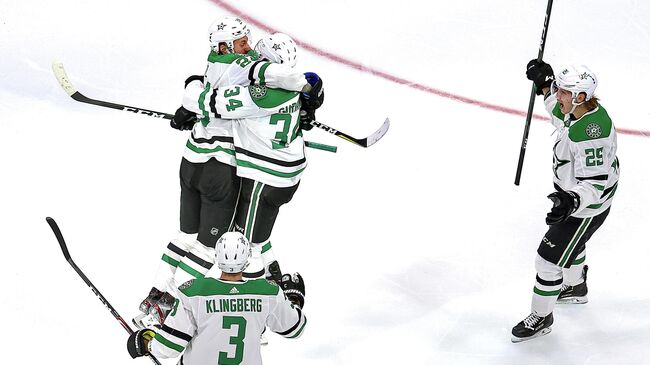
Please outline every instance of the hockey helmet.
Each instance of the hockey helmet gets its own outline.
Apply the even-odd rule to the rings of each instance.
[[[249,258],[251,255],[251,245],[244,235],[238,232],[225,232],[218,240],[216,244],[216,261],[219,269],[225,273],[238,273],[243,271],[248,265]]]
[[[572,92],[573,101],[575,104],[577,96],[581,93],[585,93],[585,101],[589,101],[592,97],[598,84],[595,74],[584,65],[573,65],[571,66],[563,67],[555,76],[555,81],[551,84],[552,93],[556,93],[558,88]]]
[[[232,53],[234,48],[233,41],[250,35],[250,29],[247,23],[236,17],[224,17],[214,21],[210,26],[208,30],[209,34],[209,42],[213,51],[219,52],[219,43],[225,43],[230,53]]]
[[[290,67],[294,67],[297,60],[297,47],[293,39],[284,33],[276,33],[274,34],[260,39],[255,46],[255,51],[262,57],[266,58],[270,61],[275,63],[284,64]]]

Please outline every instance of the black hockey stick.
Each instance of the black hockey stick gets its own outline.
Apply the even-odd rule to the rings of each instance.
[[[530,97],[524,132],[521,145],[515,181],[514,183],[518,186],[520,182],[524,159],[532,117],[534,104],[536,95],[535,89],[535,85],[533,84]],[[542,61],[544,51],[550,18],[553,0],[548,0],[545,18],[543,28],[539,49],[537,60]]]
[[[74,262],[71,257],[64,239],[60,230],[55,220],[50,217],[46,217],[47,222],[51,228],[60,246],[66,260],[90,288],[111,313],[114,317],[129,334],[129,335],[133,333],[133,331],[114,308],[99,291],[91,281],[86,276],[78,266]],[[149,354],[150,359],[157,365],[162,365],[153,355]]]
[[[61,87],[65,90],[67,94],[77,101],[94,105],[146,115],[171,120],[174,115],[140,108],[89,98],[84,95],[73,86],[68,77],[62,63],[58,62],[53,62],[52,67],[53,71]],[[351,136],[319,122],[313,121],[310,123],[318,128],[322,129],[343,139],[363,147],[368,147],[375,143],[385,135],[389,127],[389,120],[387,117],[382,126],[370,136],[360,139]],[[311,147],[336,152],[334,147],[311,142],[307,142]],[[325,146],[325,148],[320,148],[317,146]]]

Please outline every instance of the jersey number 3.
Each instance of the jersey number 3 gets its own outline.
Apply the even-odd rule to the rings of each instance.
[[[224,316],[222,328],[225,329],[230,329],[233,325],[237,325],[237,332],[236,336],[231,336],[229,344],[236,345],[234,357],[228,357],[228,352],[219,352],[218,365],[238,365],[243,361],[244,347],[244,342],[243,342],[246,332],[246,319],[242,317],[228,316]]]

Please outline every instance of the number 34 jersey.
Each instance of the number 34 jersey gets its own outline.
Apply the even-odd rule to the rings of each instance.
[[[297,92],[271,88],[259,85],[251,85],[247,87],[232,85],[214,89],[195,80],[187,86],[184,95],[183,105],[189,110],[200,110],[205,115],[209,115],[210,119],[232,120],[232,132],[235,151],[235,160],[238,176],[247,178],[280,188],[293,186],[298,183],[307,164],[304,149],[304,143],[299,125],[300,100]]]
[[[593,217],[603,212],[611,206],[612,199],[616,191],[619,177],[619,163],[616,155],[617,145],[616,130],[606,110],[600,105],[576,120],[569,115],[564,115],[561,111],[555,95],[551,94],[545,100],[546,109],[551,115],[552,123],[557,129],[557,137],[553,149],[553,170],[556,189],[571,190],[580,196],[580,205],[572,216],[579,218]]]
[[[265,327],[287,338],[296,338],[301,335],[306,324],[306,319],[299,308],[290,303],[275,283],[262,279],[239,282],[224,281],[211,278],[191,280],[179,287],[178,297],[170,314],[151,342],[151,352],[155,357],[166,358],[176,357],[183,353],[182,363],[186,365],[211,364],[261,364],[260,337]]]

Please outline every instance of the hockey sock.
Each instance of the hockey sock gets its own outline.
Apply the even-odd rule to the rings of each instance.
[[[190,234],[179,232],[177,236],[167,245],[163,254],[155,276],[154,287],[163,292],[168,291],[168,284],[171,278],[173,277],[182,258],[186,256],[187,254],[197,242],[196,240],[197,234]]]
[[[574,286],[580,284],[584,282],[583,273],[583,269],[585,262],[585,250],[578,255],[578,256],[572,263],[571,267],[567,269],[563,269],[564,283],[567,285]]]
[[[203,278],[208,271],[212,268],[215,258],[215,249],[204,245],[197,241],[197,242],[180,261],[178,264],[178,270],[175,271],[172,284],[176,287],[191,279],[198,278]]]
[[[538,253],[535,264],[537,273],[531,307],[533,314],[544,317],[552,312],[557,298],[561,289],[563,281],[561,267],[544,259]]]

